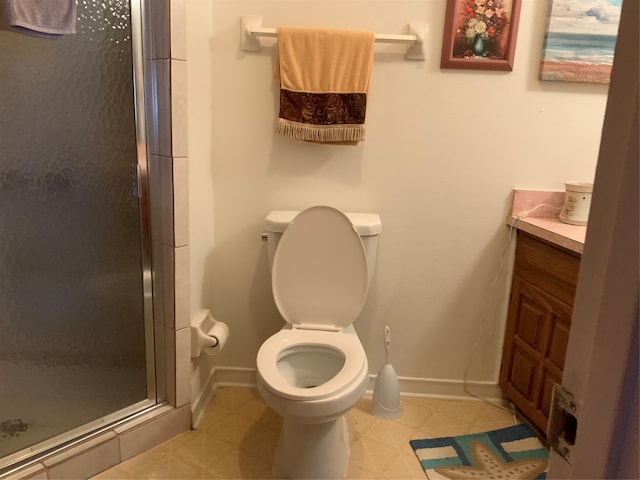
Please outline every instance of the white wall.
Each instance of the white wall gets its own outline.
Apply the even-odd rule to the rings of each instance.
[[[365,308],[355,325],[369,357],[371,373],[377,373],[384,360],[382,334],[384,324],[392,327],[392,361],[400,376],[461,380],[479,331],[481,318],[488,311],[484,343],[471,370],[473,380],[497,382],[506,304],[489,306],[490,285],[499,265],[507,229],[503,223],[513,186],[563,190],[563,180],[593,180],[607,91],[606,86],[537,81],[548,2],[523,0],[514,71],[509,73],[439,69],[445,0],[402,1],[312,0],[285,1],[189,0],[187,22],[189,94],[189,132],[192,313],[204,306],[232,328],[227,349],[212,361],[221,366],[254,367],[257,348],[283,324],[271,298],[265,245],[260,240],[264,217],[271,209],[299,209],[315,204],[329,204],[347,211],[378,212],[383,220],[376,277]],[[265,27],[289,24],[373,30],[382,33],[403,33],[408,22],[429,22],[427,62],[404,61],[402,46],[376,45],[367,115],[367,139],[357,147],[314,145],[273,135],[279,88],[273,81],[274,41],[266,39],[261,54],[239,51],[240,15],[262,14]],[[499,282],[497,296],[504,298],[505,282]]]

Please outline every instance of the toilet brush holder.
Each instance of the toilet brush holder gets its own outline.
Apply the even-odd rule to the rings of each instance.
[[[390,354],[390,329],[386,325],[384,334],[385,340],[386,362],[380,371],[375,382],[371,407],[371,413],[376,417],[389,420],[399,418],[402,414],[402,408],[400,398],[400,393],[399,384],[396,372],[389,360]]]
[[[389,364],[385,364],[378,375],[374,388],[371,409],[371,413],[378,418],[387,419],[398,419],[402,414],[402,408],[400,400],[398,379],[394,367]]]

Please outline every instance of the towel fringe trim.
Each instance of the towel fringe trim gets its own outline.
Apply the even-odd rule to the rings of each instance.
[[[289,121],[279,118],[277,122],[276,129],[277,134],[293,138],[300,140],[323,143],[344,142],[356,142],[363,141],[365,136],[365,129],[364,125],[332,125],[328,126],[314,125],[307,125]]]

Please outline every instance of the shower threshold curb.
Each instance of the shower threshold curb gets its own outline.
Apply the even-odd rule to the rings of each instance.
[[[31,478],[45,472],[48,478],[89,478],[161,443],[191,428],[191,413],[188,405],[175,408],[165,403],[149,407],[144,410],[64,444],[20,461],[13,466],[7,466],[0,475],[0,479],[10,479],[14,480]]]

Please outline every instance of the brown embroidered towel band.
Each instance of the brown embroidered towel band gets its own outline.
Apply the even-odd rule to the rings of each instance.
[[[276,133],[306,141],[325,143],[355,143],[363,140],[365,135],[365,123],[366,105],[374,48],[374,33],[370,32],[292,27],[280,27],[277,32],[278,38],[278,75],[280,82],[280,109]]]

